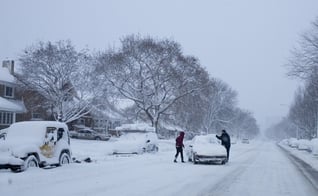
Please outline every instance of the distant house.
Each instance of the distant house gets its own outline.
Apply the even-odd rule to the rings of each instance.
[[[12,123],[16,122],[19,117],[19,115],[24,113],[27,111],[24,104],[23,100],[19,99],[19,97],[16,97],[15,92],[16,92],[17,84],[15,79],[13,75],[14,73],[14,61],[8,60],[4,61],[3,61],[2,65],[0,68],[0,129],[6,128],[12,124]]]
[[[123,122],[123,117],[118,114],[118,111],[115,111],[111,110],[107,112],[104,111],[102,112],[95,109],[91,109],[93,110],[88,114],[74,121],[69,124],[72,130],[78,130],[86,128],[89,128],[101,133],[108,133],[109,130],[121,125],[122,120]]]
[[[18,116],[17,121],[28,121],[47,120],[54,120],[54,118],[52,114],[52,107],[42,95],[35,91],[27,88],[22,88],[18,87],[16,93],[18,97],[22,97],[27,111],[26,113],[20,114]]]
[[[79,130],[87,127],[101,133],[109,133],[110,130],[114,130],[115,128],[119,126],[123,123],[126,123],[131,122],[125,117],[124,110],[124,109],[132,105],[131,101],[130,103],[126,100],[120,100],[113,104],[109,104],[108,107],[100,107],[98,108],[94,107],[90,112],[90,113],[70,123],[70,125],[71,129],[75,130]]]

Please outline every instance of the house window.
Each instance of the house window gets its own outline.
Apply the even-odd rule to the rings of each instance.
[[[42,119],[41,116],[41,114],[40,113],[36,113],[32,112],[32,118],[33,120]]]
[[[13,99],[13,88],[8,86],[5,86],[5,97],[12,97]]]
[[[0,112],[0,124],[3,125],[9,125],[13,123],[13,113],[11,112]]]

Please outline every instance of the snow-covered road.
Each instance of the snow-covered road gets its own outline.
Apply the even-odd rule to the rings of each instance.
[[[26,196],[35,196],[40,195],[51,196],[74,195],[79,196],[86,195],[93,196],[97,195],[128,196],[156,195],[161,196],[175,195],[192,196],[197,195],[234,196],[265,195],[277,196],[281,195],[296,196],[304,195],[308,196],[317,195],[317,192],[285,155],[274,143],[264,142],[253,142],[249,144],[236,144],[232,146],[230,163],[223,165],[210,165],[204,164],[194,165],[190,163],[173,163],[173,158],[175,151],[173,141],[160,141],[160,153],[129,156],[112,156],[106,155],[111,144],[108,142],[96,141],[72,140],[74,155],[80,158],[89,156],[93,159],[93,163],[72,164],[54,169],[32,169],[22,173],[12,173],[8,170],[0,171],[0,195],[11,196],[21,195]]]
[[[257,154],[251,158],[249,162],[244,162],[238,161],[236,165],[240,165],[231,175],[226,177],[213,187],[208,195],[220,195],[228,196],[239,195],[252,196],[256,195],[261,196],[277,195],[281,196],[295,196],[304,195],[308,196],[315,195],[318,193],[295,166],[286,156],[282,150],[272,143],[260,143],[260,145],[256,147]]]

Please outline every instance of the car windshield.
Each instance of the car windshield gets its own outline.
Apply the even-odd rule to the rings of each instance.
[[[200,135],[202,136],[197,136],[193,139],[193,143],[200,144],[218,144],[217,137],[216,139],[215,135]]]

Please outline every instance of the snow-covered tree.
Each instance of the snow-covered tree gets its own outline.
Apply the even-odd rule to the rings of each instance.
[[[196,58],[183,55],[179,44],[173,41],[165,39],[163,40],[158,40],[148,37],[143,37],[136,35],[132,35],[124,38],[121,42],[121,46],[118,50],[110,49],[109,51],[99,54],[97,58],[96,68],[99,75],[99,79],[104,81],[113,86],[121,96],[134,102],[138,110],[137,113],[142,113],[150,121],[153,126],[157,129],[161,116],[167,113],[169,108],[175,104],[179,100],[189,94],[193,93],[202,89],[204,85],[198,78],[207,73],[202,71],[202,68]]]
[[[312,28],[308,31],[302,35],[300,42],[299,40],[299,45],[292,50],[292,56],[289,61],[287,65],[288,71],[288,75],[294,77],[300,78],[305,80],[312,76],[313,73],[317,72],[318,68],[318,16],[315,21],[312,24]]]
[[[239,109],[241,108],[236,108],[233,112],[234,116],[235,116],[231,123],[232,127],[231,125],[232,134],[236,136],[238,138],[242,138],[246,137],[248,138],[252,138],[258,135],[260,131],[255,118],[254,117],[251,112],[245,110]]]
[[[318,126],[318,16],[312,24],[312,28],[302,35],[298,45],[292,51],[292,55],[287,65],[288,71],[288,76],[295,77],[302,80],[304,83],[303,87],[298,90],[294,98],[294,102],[290,109],[288,117],[290,122],[297,126],[297,128],[299,131],[299,136],[302,137],[310,138],[317,134]]]
[[[211,87],[210,85],[211,91],[207,98],[206,105],[204,112],[204,117],[203,126],[204,132],[211,133],[209,132],[214,132],[221,129],[228,128],[232,122],[234,117],[233,112],[236,105],[236,100],[237,96],[236,92],[231,89],[228,85],[220,80],[214,79]]]
[[[75,120],[89,112],[92,101],[93,101],[95,92],[90,83],[91,74],[92,70],[90,64],[91,59],[85,51],[77,52],[70,41],[59,41],[55,43],[47,42],[40,42],[32,46],[25,49],[19,59],[21,68],[21,73],[17,75],[18,80],[31,90],[38,93],[44,97],[51,106],[53,114],[58,121],[69,122]]]

